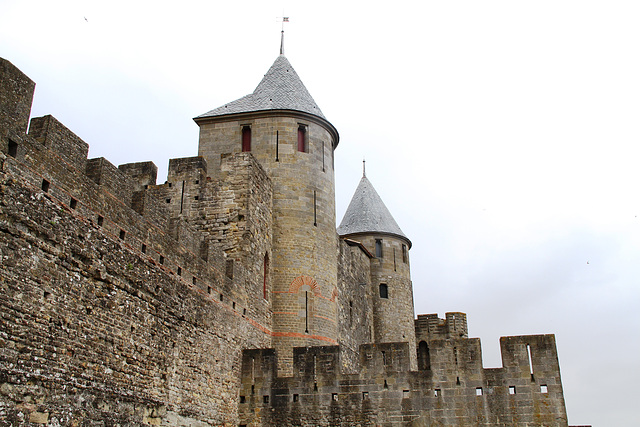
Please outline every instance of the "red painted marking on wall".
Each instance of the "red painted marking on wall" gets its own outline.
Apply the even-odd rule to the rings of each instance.
[[[314,295],[321,297],[321,293],[320,289],[316,280],[309,276],[303,276],[299,276],[294,279],[290,285],[289,290],[290,293],[297,293],[301,287],[305,285],[309,286]]]

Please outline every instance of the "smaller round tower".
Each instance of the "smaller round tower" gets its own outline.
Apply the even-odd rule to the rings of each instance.
[[[337,230],[341,238],[347,238],[360,242],[375,257],[371,259],[371,281],[373,300],[373,316],[374,330],[373,339],[375,343],[409,342],[410,351],[411,369],[417,369],[413,295],[410,271],[409,251],[412,242],[405,236],[371,183],[364,174],[349,205],[341,223]]]

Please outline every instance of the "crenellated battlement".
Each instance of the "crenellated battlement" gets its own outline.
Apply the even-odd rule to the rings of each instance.
[[[149,161],[114,165],[103,157],[88,159],[89,145],[51,115],[33,118],[27,131],[35,84],[8,61],[0,59],[0,304],[3,328],[0,332],[0,423],[68,425],[104,423],[105,418],[122,425],[387,425],[567,425],[554,335],[502,337],[500,341],[503,367],[484,369],[480,339],[468,337],[466,313],[424,314],[414,319],[407,238],[362,234],[340,239],[336,234],[333,159],[338,133],[324,118],[311,111],[257,109],[227,116],[225,107],[195,120],[201,126],[199,156],[169,160],[167,182],[157,184],[157,166]],[[260,85],[270,91],[269,105],[280,96],[279,78],[305,89],[282,54]],[[260,100],[261,90],[239,104]],[[314,102],[304,89],[303,100]]]
[[[294,348],[293,376],[277,377],[277,355],[274,349],[244,350],[242,361],[242,384],[240,390],[240,420],[247,424],[286,425],[295,424],[297,419],[319,419],[328,425],[378,424],[405,425],[408,421],[429,424],[432,419],[447,425],[509,425],[530,423],[534,425],[566,425],[566,416],[553,335],[502,337],[501,348],[504,364],[502,368],[482,369],[479,339],[452,338],[447,346],[441,338],[429,343],[428,362],[417,371],[409,370],[409,343],[368,344],[360,346],[360,368],[357,374],[342,373],[339,347],[314,347]]]

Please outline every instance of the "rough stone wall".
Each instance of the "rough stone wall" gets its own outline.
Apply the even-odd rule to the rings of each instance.
[[[404,239],[385,234],[362,234],[349,236],[349,238],[359,242],[374,256],[370,262],[371,268],[370,291],[373,297],[372,302],[374,329],[375,334],[373,342],[379,343],[392,342],[407,342],[412,350],[410,358],[412,369],[416,369],[415,347],[414,307],[412,282],[410,276],[409,243]],[[381,256],[376,256],[376,239],[381,242]],[[386,287],[386,297],[381,294],[381,285]]]
[[[567,426],[567,420],[559,377],[559,369],[555,351],[555,341],[552,334],[502,338],[501,345],[504,367],[496,369],[482,369],[479,339],[464,338],[431,340],[431,365],[429,369],[410,370],[410,349],[406,343],[369,344],[360,347],[360,368],[358,374],[342,374],[339,369],[341,353],[337,347],[294,348],[294,369],[291,377],[277,377],[275,354],[273,350],[244,351],[239,409],[241,425],[254,426],[265,425],[354,426]],[[530,345],[535,382],[530,375],[526,345]]]
[[[274,342],[279,354],[280,370],[291,373],[292,347],[298,346],[336,344],[338,338],[337,303],[337,256],[336,252],[334,172],[332,162],[334,142],[329,132],[319,120],[291,112],[248,114],[242,118],[212,118],[200,123],[199,155],[205,158],[210,168],[209,174],[215,179],[218,173],[224,174],[224,159],[227,154],[241,152],[242,127],[251,127],[251,152],[270,177],[273,188],[273,237],[271,271]],[[297,150],[298,129],[301,124],[307,127],[308,148],[304,153]]]
[[[11,120],[1,120],[0,198],[0,425],[25,425],[30,422],[73,425],[109,422],[124,425],[155,424],[212,425],[237,424],[237,398],[241,349],[271,345],[270,331],[240,303],[246,294],[246,282],[226,277],[222,251],[211,247],[208,258],[198,252],[204,239],[194,227],[180,218],[172,218],[163,201],[151,196],[142,181],[133,179],[141,171],[151,172],[156,166],[116,168],[103,158],[82,162],[78,170],[68,160],[86,144],[52,118],[40,118],[34,120],[34,132],[42,141],[58,141],[48,146],[26,134]],[[3,80],[13,79],[17,88],[26,78],[3,75]],[[144,201],[140,209],[131,209],[137,193]],[[14,97],[6,102],[23,103]],[[17,149],[10,150],[9,138]],[[2,105],[3,111],[16,109]],[[45,121],[55,126],[41,126]]]
[[[370,263],[372,255],[361,245],[354,241],[340,239],[339,243],[338,268],[338,304],[339,336],[338,341],[340,348],[342,368],[343,372],[355,373],[359,366],[359,351],[360,345],[373,342],[374,334],[373,310]]]

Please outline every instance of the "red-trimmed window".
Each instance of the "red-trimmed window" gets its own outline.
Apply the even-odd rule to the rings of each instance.
[[[307,128],[305,125],[304,125],[299,125],[298,130],[298,151],[301,152],[308,152]]]
[[[242,151],[245,152],[250,152],[251,150],[251,127],[249,126],[243,126],[242,131]]]

